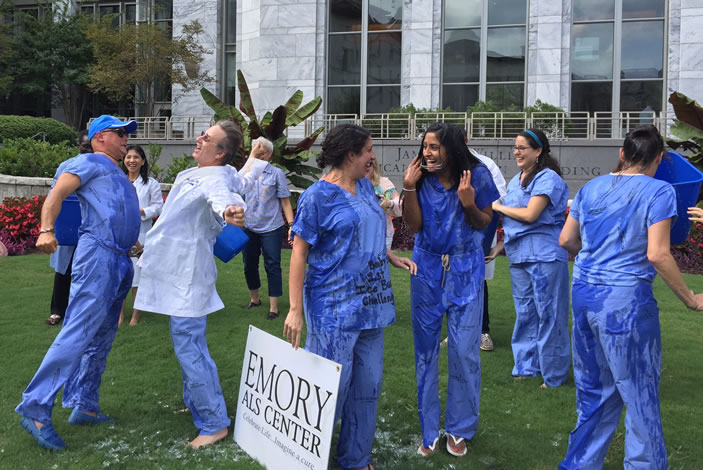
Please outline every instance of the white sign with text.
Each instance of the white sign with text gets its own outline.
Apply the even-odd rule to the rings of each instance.
[[[290,344],[250,325],[242,369],[234,431],[234,439],[244,451],[269,469],[327,469],[341,369],[341,365],[301,349],[294,350]]]

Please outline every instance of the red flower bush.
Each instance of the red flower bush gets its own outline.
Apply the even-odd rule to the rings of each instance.
[[[31,250],[35,245],[40,229],[39,225],[41,209],[46,196],[43,195],[30,198],[16,197],[11,197],[5,198],[0,206],[0,239],[7,248],[9,256],[18,255],[22,255]]]
[[[681,271],[696,274],[703,274],[703,223],[696,222],[692,224],[687,240],[683,244],[672,246],[671,251]]]

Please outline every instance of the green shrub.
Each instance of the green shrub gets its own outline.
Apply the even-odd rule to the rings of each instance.
[[[558,107],[541,101],[537,99],[534,105],[525,108],[525,112],[532,118],[532,127],[540,129],[551,139],[563,138],[571,134],[572,126],[572,122],[567,116],[564,110]]]
[[[64,142],[59,144],[53,144],[28,138],[8,139],[4,141],[4,147],[0,147],[0,174],[31,177],[53,177],[59,164],[77,154],[77,149],[73,143]]]
[[[167,168],[164,179],[160,182],[167,183],[173,183],[180,172],[193,167],[197,164],[196,163],[193,157],[186,154],[184,154],[183,157],[176,157]]]
[[[42,118],[26,116],[0,115],[0,143],[10,139],[33,138],[55,144],[67,141],[74,145],[76,141],[78,133],[72,128],[65,124],[51,118]]]
[[[147,144],[148,152],[148,160],[150,176],[160,182],[164,182],[165,174],[165,170],[160,167],[157,162],[163,149],[163,146],[159,144],[154,144],[150,142]]]

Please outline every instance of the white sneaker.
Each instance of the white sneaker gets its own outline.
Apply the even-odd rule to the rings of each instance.
[[[492,340],[489,334],[485,333],[481,335],[480,349],[484,351],[491,351],[494,349],[494,345]]]
[[[441,341],[440,346],[442,348],[447,347],[448,345],[448,337]]]

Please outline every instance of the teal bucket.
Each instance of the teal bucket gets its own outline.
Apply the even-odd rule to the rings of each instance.
[[[239,253],[241,252],[248,241],[248,237],[242,229],[232,225],[226,224],[221,233],[217,236],[213,251],[214,255],[222,261],[227,263]]]
[[[654,178],[668,182],[673,186],[676,192],[677,200],[677,210],[678,216],[675,223],[671,229],[671,244],[675,245],[683,243],[686,241],[691,225],[687,212],[688,208],[696,205],[701,184],[703,181],[703,173],[690,163],[686,158],[679,154],[674,152],[667,152],[664,157],[654,177]]]
[[[77,245],[79,236],[79,230],[82,220],[80,205],[77,196],[70,195],[63,201],[61,210],[55,222],[55,236],[59,245],[69,245],[73,246]]]

